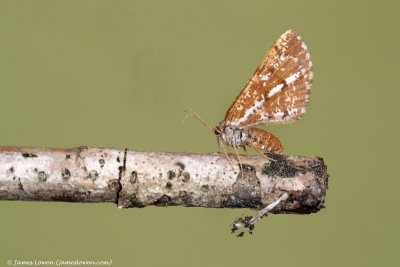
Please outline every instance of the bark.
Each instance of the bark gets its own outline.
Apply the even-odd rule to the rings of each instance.
[[[20,147],[0,147],[0,200],[51,201],[86,202],[115,202],[120,208],[143,207],[150,205],[222,208],[251,208],[260,209],[274,202],[286,192],[289,197],[274,208],[273,213],[297,213],[302,214],[316,212],[323,207],[327,188],[328,174],[322,158],[268,154],[274,161],[258,156],[239,156],[243,165],[242,172],[235,155],[230,155],[231,162],[221,153],[204,154],[149,152],[132,151],[125,149],[80,147],[71,149],[32,148]]]

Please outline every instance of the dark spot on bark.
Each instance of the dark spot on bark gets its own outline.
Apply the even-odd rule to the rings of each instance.
[[[91,181],[95,181],[98,177],[98,172],[94,170],[90,171],[87,177],[87,178],[93,180]]]
[[[137,198],[136,194],[132,194],[129,198],[131,208],[132,207],[135,207],[142,208],[146,206]]]
[[[118,179],[112,179],[108,181],[108,187],[113,191],[119,191],[121,188],[120,181],[119,183]]]
[[[317,158],[314,162],[309,164],[308,167],[309,167],[308,170],[315,174],[318,177],[324,177],[326,173],[326,167],[322,158]]]
[[[168,189],[171,189],[172,187],[172,183],[171,182],[167,182],[166,186],[164,186]]]
[[[118,168],[120,172],[121,172],[125,171],[125,167],[123,166],[119,166]]]
[[[170,172],[169,170],[167,174],[169,179],[172,179],[176,177],[176,175],[174,171],[170,170]]]
[[[294,161],[290,160],[287,156],[275,154],[268,154],[268,156],[276,160],[276,161],[265,164],[262,170],[262,173],[267,175],[271,177],[275,177],[292,178],[298,175],[299,173],[303,175],[308,172],[313,173],[321,184],[325,184],[326,168],[323,162],[323,159],[319,158],[314,160],[308,161],[303,165],[296,165]]]
[[[38,180],[41,182],[45,182],[47,179],[48,178],[46,173],[44,171],[40,171],[38,174]]]
[[[201,191],[205,192],[209,191],[209,185],[202,185],[201,187]]]
[[[235,192],[235,197],[239,199],[246,200],[250,201],[252,192],[252,188],[250,187],[239,187]]]
[[[34,168],[34,172],[38,172],[38,169],[36,168]]]
[[[14,173],[14,168],[12,167],[9,169],[10,173]]]
[[[72,158],[71,157],[68,153],[65,158],[68,159]]]
[[[105,164],[105,160],[103,159],[99,159],[99,163],[101,168],[103,168]]]
[[[63,168],[62,171],[62,176],[63,180],[67,180],[69,179],[71,175],[70,171],[66,168]]]
[[[180,198],[184,198],[188,196],[188,193],[185,191],[179,191],[179,196]]]
[[[230,194],[224,199],[223,204],[225,207],[240,208],[258,208],[262,207],[261,198],[261,191],[260,182],[256,174],[256,170],[253,166],[244,164],[242,165],[242,169],[239,173],[235,182],[232,186],[232,194]]]
[[[20,179],[19,180],[18,187],[20,190],[25,191]],[[14,178],[15,180],[15,177]]]
[[[296,176],[299,172],[305,174],[306,172],[305,168],[301,166],[298,166],[291,160],[286,156],[273,154],[268,154],[268,157],[275,159],[275,161],[271,161],[264,165],[262,169],[262,173],[271,177],[275,177],[292,178]]]
[[[283,155],[281,154],[265,153],[266,157],[267,155],[268,157],[278,161],[283,160],[285,160],[288,156]]]
[[[190,179],[190,174],[188,172],[184,172],[183,175],[183,182],[188,182]]]
[[[253,208],[257,209],[261,207],[262,207],[261,199],[261,195],[259,186],[253,187],[255,186],[250,186],[246,183],[247,184],[234,184],[233,188],[234,192],[232,196],[228,196],[228,197],[224,202],[224,207],[241,208]]]
[[[182,202],[184,206],[191,206],[193,205],[192,200],[190,196],[187,191],[179,191],[179,195],[178,196],[181,201]]]
[[[61,194],[56,194],[51,196],[50,200],[54,201],[71,202],[75,202],[83,200],[84,196],[81,196],[86,192],[80,193],[61,192],[59,193]]]
[[[168,203],[171,202],[172,198],[170,196],[166,195],[162,195],[158,200],[154,202],[154,205],[159,206],[168,206]]]
[[[175,165],[179,167],[181,170],[185,170],[185,165],[181,162],[176,162]]]
[[[38,157],[38,156],[32,153],[22,153],[22,156],[25,158],[31,158]]]
[[[118,179],[116,179],[117,183],[118,184],[113,187],[115,187],[116,195],[115,202],[118,206],[119,203],[120,195],[122,188],[122,186],[121,181],[123,176],[125,176],[126,167],[127,153],[128,150],[125,147],[124,152],[122,166],[119,166],[119,170]],[[120,162],[119,156],[118,158],[117,156],[117,161]]]
[[[137,172],[136,171],[132,171],[130,178],[130,183],[134,184],[135,183],[137,182],[138,176]]]
[[[86,146],[80,146],[79,148],[78,146],[77,155],[79,157],[81,157],[81,153],[82,153],[87,149],[89,148]]]
[[[14,176],[13,179],[14,180],[17,178]]]

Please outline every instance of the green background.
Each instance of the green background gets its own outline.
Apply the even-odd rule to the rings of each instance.
[[[271,216],[257,225],[254,235],[237,238],[229,233],[229,225],[237,216],[255,214],[250,210],[214,209],[173,207],[118,210],[113,204],[91,204],[0,201],[0,266],[6,266],[6,260],[105,260],[112,259],[112,266],[400,266],[398,189],[400,178],[397,172],[399,141],[399,22],[398,13],[400,6],[396,1],[220,1],[52,1],[0,1],[0,145],[51,147],[103,146],[152,151],[186,151],[202,153],[215,152],[217,148],[214,136],[196,120],[190,119],[182,125],[185,108],[193,108],[211,125],[217,124],[276,38],[287,29],[293,28],[301,34],[309,48],[314,66],[314,81],[308,111],[302,120],[292,124],[265,128],[280,138],[284,145],[286,154],[295,155],[322,156],[328,166],[330,177],[326,208],[319,213],[305,216],[289,215]]]

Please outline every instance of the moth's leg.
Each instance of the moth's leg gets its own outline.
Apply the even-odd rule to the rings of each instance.
[[[248,155],[248,150],[247,152],[246,146],[243,146],[243,150],[245,151],[246,155]]]
[[[233,146],[236,153],[240,168],[241,173],[243,174],[243,164],[241,162],[237,147],[235,146]]]
[[[216,139],[217,137],[218,151],[221,152],[221,144],[220,139],[217,135]]]
[[[255,150],[256,150],[257,153],[261,156],[270,161],[276,161],[276,160],[265,155],[262,150],[261,151],[258,147],[254,146],[253,146],[249,144],[249,146],[250,146]]]
[[[238,146],[236,145],[232,145],[232,146],[234,149],[237,156],[237,159],[239,163],[240,171],[243,177],[243,166],[241,162],[238,150]],[[233,137],[234,139],[233,144],[237,144],[239,143],[237,139],[236,141],[236,137],[234,134]]]
[[[220,148],[221,146],[223,150],[225,155],[229,162],[233,170],[234,168],[233,163],[228,155],[228,154],[223,143],[221,139],[217,137],[218,141],[218,144]]]

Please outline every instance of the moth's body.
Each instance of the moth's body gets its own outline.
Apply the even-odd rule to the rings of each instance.
[[[263,130],[253,127],[241,127],[228,124],[223,120],[219,125],[214,128],[214,133],[221,139],[223,143],[237,148],[241,147],[245,148],[246,146],[251,147],[258,151],[266,151],[271,153],[275,153],[279,154],[283,152],[283,148],[280,142],[276,137],[269,133]]]

